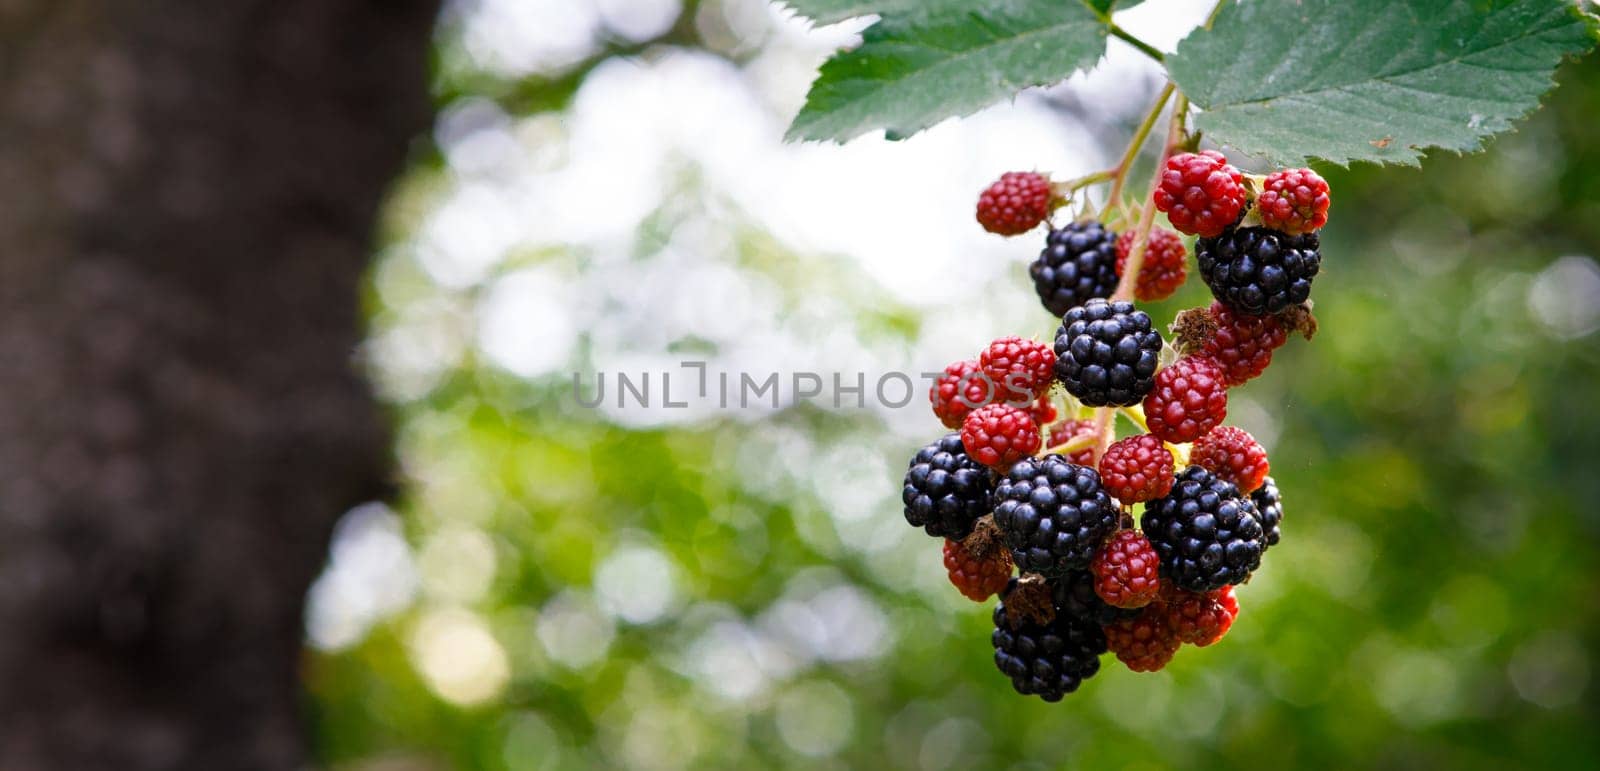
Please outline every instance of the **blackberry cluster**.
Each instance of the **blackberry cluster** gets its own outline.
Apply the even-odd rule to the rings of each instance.
[[[1087,406],[1125,406],[1137,403],[1152,389],[1162,347],[1162,337],[1154,330],[1150,317],[1126,301],[1111,302],[1096,299],[1070,309],[1064,314],[1055,339],[1055,373],[1069,393]]]
[[[1099,223],[1090,221],[1073,223],[1049,233],[1044,249],[1030,266],[1029,271],[1041,303],[1053,316],[1060,317],[1073,307],[1081,305],[1091,299],[1110,297],[1118,283],[1115,243],[1116,235]]]
[[[1307,298],[1321,262],[1319,235],[1330,201],[1325,181],[1305,168],[1265,176],[1244,175],[1217,152],[1206,151],[1169,157],[1149,204],[1164,213],[1173,229],[1151,228],[1145,250],[1133,249],[1141,231],[1131,228],[1125,201],[1104,207],[1113,215],[1097,222],[1079,206],[1073,223],[1052,231],[1029,272],[1043,306],[1060,321],[1052,340],[1005,336],[943,369],[928,392],[933,414],[951,432],[920,450],[910,462],[902,490],[906,521],[942,540],[944,565],[953,587],[974,602],[997,596],[991,637],[997,667],[1019,693],[1057,702],[1097,673],[1107,651],[1133,671],[1157,672],[1185,646],[1208,647],[1224,637],[1240,613],[1233,587],[1248,580],[1281,536],[1282,500],[1263,446],[1242,429],[1224,425],[1229,391],[1262,374],[1292,331],[1310,338],[1316,327]],[[1052,182],[1045,174],[1009,173],[979,197],[977,218],[990,231],[1010,236],[1036,227],[1093,181]],[[1190,250],[1216,302],[1177,314],[1170,351],[1148,314],[1127,299],[1153,302],[1170,296],[1186,282]],[[1119,414],[1145,431],[1118,439]]]

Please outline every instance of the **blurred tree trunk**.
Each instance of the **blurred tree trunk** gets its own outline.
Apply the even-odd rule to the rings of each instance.
[[[0,0],[0,769],[285,769],[308,762],[298,683],[303,595],[322,563],[332,523],[348,505],[383,493],[388,475],[388,436],[354,359],[361,336],[359,289],[380,200],[429,114],[426,83],[429,37],[439,0],[242,0],[184,3],[147,0]]]

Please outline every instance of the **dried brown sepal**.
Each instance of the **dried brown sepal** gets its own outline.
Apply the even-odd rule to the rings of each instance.
[[[1015,585],[1003,598],[1007,618],[1013,626],[1024,620],[1043,626],[1053,623],[1055,614],[1052,592],[1044,578],[1038,574],[1030,573],[1022,576]]]
[[[971,555],[978,559],[987,559],[995,550],[1004,548],[1002,541],[1002,535],[998,527],[994,522],[992,515],[985,515],[976,521],[973,532],[966,537],[961,543],[962,547]]]
[[[1207,307],[1185,309],[1178,313],[1171,327],[1175,347],[1181,355],[1191,355],[1200,352],[1216,333],[1218,329],[1217,323]]]
[[[1132,512],[1132,505],[1123,504],[1121,513],[1119,519],[1119,529],[1124,530],[1135,529],[1135,521]]]
[[[1313,302],[1309,300],[1303,303],[1286,309],[1279,314],[1280,322],[1286,330],[1299,333],[1308,341],[1312,340],[1318,329],[1318,323],[1313,314]]]

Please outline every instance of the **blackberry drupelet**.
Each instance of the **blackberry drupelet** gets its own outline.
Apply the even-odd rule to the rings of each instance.
[[[1203,593],[1243,582],[1260,564],[1262,551],[1265,546],[1265,532],[1255,505],[1240,495],[1236,486],[1218,478],[1200,466],[1191,466],[1179,474],[1168,496],[1147,503],[1141,522],[1142,529],[1161,558],[1160,574],[1181,589]]]
[[[905,519],[912,525],[923,528],[930,536],[960,539],[971,533],[976,520],[988,513],[991,507],[993,487],[990,472],[984,466],[968,456],[957,433],[952,432],[921,449],[911,461],[904,479],[903,498]]]
[[[1003,533],[1014,562],[1020,571],[1038,573],[1048,578],[1087,567],[1098,548],[1118,527],[1120,509],[1103,489],[1098,472],[1091,468],[1074,464],[1060,455],[1053,454],[1040,458],[1028,458],[1017,462],[999,482],[994,493],[994,520]]]
[[[1029,269],[1037,293],[1044,307],[1053,315],[1059,317],[1070,309],[1091,299],[1109,297],[1119,281],[1116,272],[1115,234],[1098,222],[1076,222],[1049,233],[1046,246]]]
[[[1126,406],[1138,403],[1151,391],[1163,342],[1147,314],[1125,301],[1110,302],[1097,299],[1068,310],[1063,316],[1053,345],[1057,356],[1055,373],[1070,393],[1087,406]]]
[[[1218,301],[1238,312],[1256,315],[1275,313],[1308,300],[1312,282],[1320,268],[1320,242],[1316,232],[1295,236],[1264,228],[1247,227],[1229,230],[1214,238],[1200,238],[1196,245],[1197,260],[1201,276]]]
[[[1283,506],[1280,492],[1272,476],[1266,476],[1261,486],[1250,496],[1259,513],[1265,533],[1264,552],[1266,548],[1278,544],[1280,539],[1280,527],[1283,514]]]
[[[1059,613],[1050,624],[1041,624],[1022,618],[1013,620],[1006,612],[1004,600],[1010,589],[996,605],[992,616],[995,627],[991,637],[997,668],[1010,678],[1016,692],[1025,695],[1036,695],[1048,702],[1057,702],[1066,694],[1077,690],[1081,683],[1099,671],[1099,656],[1107,650],[1106,639],[1100,626],[1090,620]]]

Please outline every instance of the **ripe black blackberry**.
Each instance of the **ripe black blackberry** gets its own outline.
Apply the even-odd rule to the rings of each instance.
[[[1283,515],[1282,498],[1273,478],[1268,475],[1260,486],[1250,497],[1260,516],[1265,534],[1263,553],[1267,547],[1279,544],[1280,538],[1280,526]]]
[[[1070,309],[1091,299],[1109,297],[1117,285],[1115,240],[1117,235],[1098,222],[1074,222],[1049,233],[1046,246],[1029,270],[1042,304],[1053,315],[1059,317]]]
[[[1000,527],[1015,564],[1021,572],[1034,572],[1050,578],[1087,567],[1097,549],[1117,528],[1120,510],[1103,488],[1098,473],[1092,468],[1073,464],[1065,457],[1053,454],[1040,458],[1027,458],[1015,463],[997,485],[994,494],[994,523]]]
[[[924,528],[928,535],[959,540],[970,534],[977,519],[988,513],[991,507],[993,484],[989,470],[966,454],[959,433],[953,432],[924,447],[914,456],[904,477],[903,498],[905,518],[911,525]]]
[[[1060,613],[1048,625],[1024,618],[1011,618],[1006,611],[1004,599],[1010,591],[1009,587],[993,611],[994,632],[991,637],[997,668],[1012,680],[1013,687],[1020,694],[1038,696],[1047,702],[1057,702],[1099,671],[1099,656],[1107,650],[1106,640],[1100,625],[1088,619]]]
[[[1243,582],[1259,565],[1267,541],[1260,516],[1252,502],[1239,494],[1236,486],[1218,478],[1200,466],[1191,466],[1179,474],[1168,496],[1147,503],[1141,522],[1142,528],[1161,558],[1161,576],[1174,582],[1179,588],[1195,592],[1204,592]]]
[[[1316,232],[1295,236],[1261,227],[1246,227],[1227,230],[1215,238],[1200,238],[1196,245],[1197,260],[1201,276],[1219,302],[1238,312],[1256,315],[1273,314],[1309,299],[1312,281],[1320,269],[1320,242]]]
[[[1057,357],[1055,372],[1070,393],[1088,406],[1126,406],[1139,403],[1152,389],[1162,346],[1161,336],[1154,330],[1150,317],[1129,302],[1094,299],[1065,312],[1053,343]]]
[[[1136,617],[1143,612],[1142,608],[1119,608],[1106,603],[1095,591],[1095,576],[1088,570],[1072,571],[1049,581],[1056,611],[1077,618],[1084,618],[1103,626]]]

